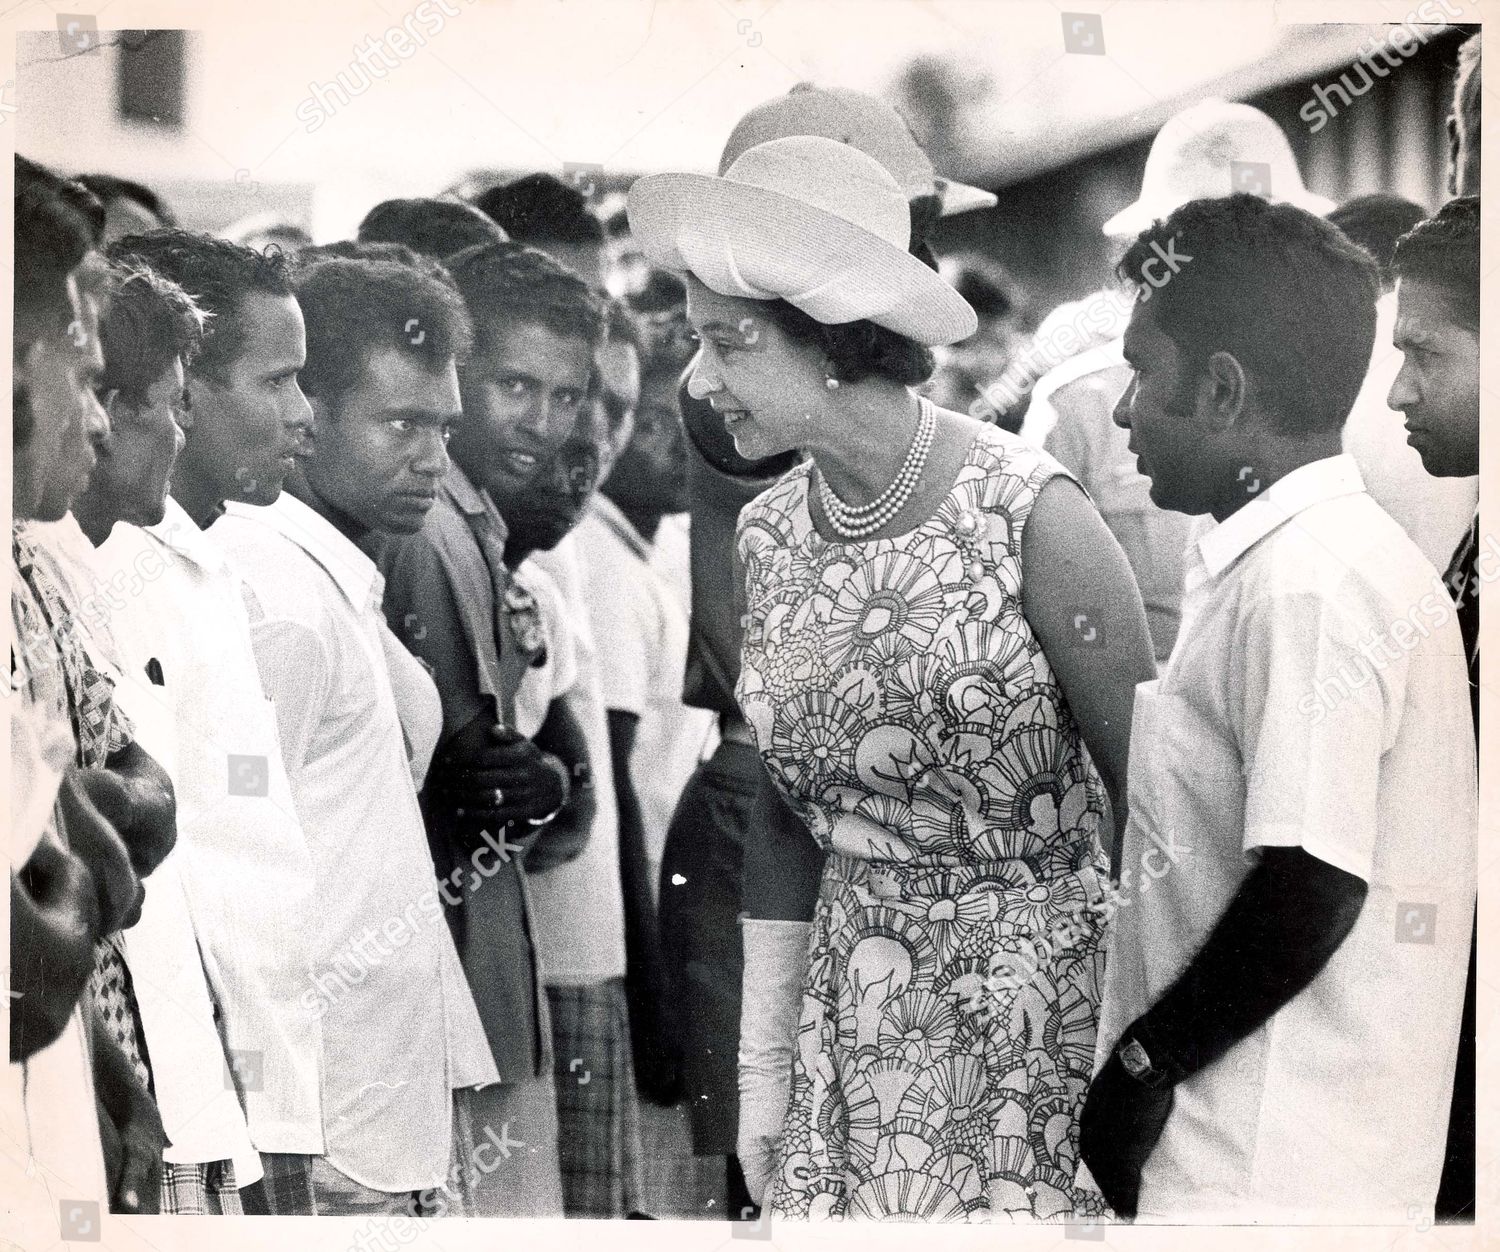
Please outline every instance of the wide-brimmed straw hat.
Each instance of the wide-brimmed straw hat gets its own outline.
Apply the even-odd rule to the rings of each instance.
[[[1115,238],[1131,238],[1193,199],[1226,197],[1237,192],[1250,192],[1275,203],[1288,203],[1321,216],[1335,208],[1335,202],[1306,189],[1286,135],[1271,117],[1251,105],[1214,98],[1199,103],[1170,118],[1154,138],[1144,169],[1139,199],[1103,224],[1103,234]]]
[[[909,252],[910,214],[905,191],[882,164],[850,145],[819,136],[791,136],[748,147],[720,177],[681,172],[645,176],[634,182],[627,201],[631,232],[651,262],[664,268],[689,272],[718,294],[757,300],[784,299],[823,324],[839,324],[866,319],[930,347],[959,341],[974,333],[978,321],[972,308],[944,279]]]
[[[996,195],[967,184],[939,177],[903,117],[894,107],[876,97],[849,89],[820,87],[804,81],[785,93],[752,108],[738,121],[723,150],[718,169],[721,176],[746,149],[776,139],[799,135],[816,135],[849,144],[875,159],[894,176],[910,200],[933,194],[940,199],[942,217],[996,205]]]

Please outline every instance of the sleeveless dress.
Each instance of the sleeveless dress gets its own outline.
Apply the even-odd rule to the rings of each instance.
[[[814,529],[808,505],[811,464],[800,465],[745,508],[737,532],[749,606],[737,694],[773,780],[828,855],[815,912],[783,1141],[767,1202],[777,1215],[924,1220],[1053,1219],[1102,1211],[1097,1193],[1075,1187],[1078,1115],[1091,1075],[1102,974],[1108,864],[1098,836],[1105,795],[1061,689],[1021,609],[1021,541],[1028,515],[1043,484],[1065,470],[1052,458],[998,429],[977,434],[953,487],[930,519],[905,535],[862,542],[827,542]]]

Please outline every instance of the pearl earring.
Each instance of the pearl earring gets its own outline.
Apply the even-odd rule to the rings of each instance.
[[[825,381],[825,387],[831,391],[836,390],[840,387],[840,380],[830,376]]]

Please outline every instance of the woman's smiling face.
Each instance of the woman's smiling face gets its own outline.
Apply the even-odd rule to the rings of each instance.
[[[826,401],[826,361],[819,348],[788,335],[767,313],[767,302],[717,294],[690,274],[686,276],[688,319],[701,344],[687,383],[691,394],[708,400],[730,434],[741,457],[756,461],[804,446],[815,415]]]

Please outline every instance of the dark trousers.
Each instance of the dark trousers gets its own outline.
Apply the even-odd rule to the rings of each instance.
[[[683,1054],[684,1094],[690,1112],[695,1155],[729,1155],[736,1151],[738,1102],[737,1069],[743,952],[738,920],[741,909],[744,838],[763,765],[754,747],[726,741],[690,778],[670,823],[663,853],[659,905],[662,944],[676,1012],[674,1026]]]
[[[1476,990],[1477,922],[1476,918],[1464,1003],[1444,1166],[1435,1207],[1436,1220],[1450,1222],[1474,1222],[1475,1216]]]

